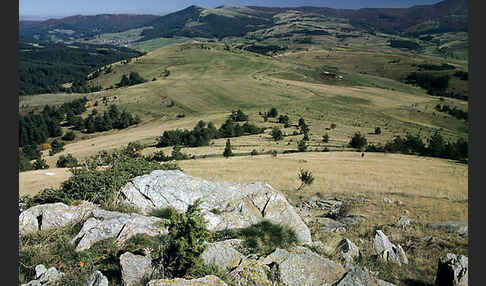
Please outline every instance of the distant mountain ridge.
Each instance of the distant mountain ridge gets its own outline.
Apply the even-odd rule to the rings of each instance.
[[[350,24],[356,28],[370,32],[379,32],[407,36],[417,36],[428,33],[459,32],[468,32],[468,13],[466,0],[446,0],[436,4],[416,6],[408,8],[365,8],[356,10],[348,9],[337,9],[322,7],[290,7],[280,8],[276,7],[246,6],[238,7],[222,6],[212,9],[207,9],[192,5],[182,10],[162,16],[151,15],[105,14],[90,16],[77,15],[59,19],[52,19],[44,21],[19,21],[19,32],[21,37],[32,37],[36,36],[38,40],[52,40],[53,32],[58,39],[65,39],[88,38],[104,33],[122,32],[131,29],[150,26],[154,28],[143,30],[141,41],[161,37],[172,37],[177,36],[215,38],[234,37],[240,37],[250,32],[275,26],[275,15],[291,11],[298,11],[304,13],[328,17],[335,17],[348,19]]]

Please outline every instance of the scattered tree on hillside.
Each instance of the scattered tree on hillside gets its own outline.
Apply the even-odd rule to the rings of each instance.
[[[276,126],[272,128],[272,130],[271,134],[272,138],[276,141],[282,140],[283,138],[283,134],[279,127],[277,126]]]
[[[231,146],[230,139],[227,139],[225,147],[223,154],[224,157],[227,158],[231,156],[233,156],[233,154]]]
[[[356,132],[353,136],[349,143],[350,146],[354,148],[360,149],[366,146],[367,144],[367,140],[360,132]]]
[[[298,175],[299,180],[301,181],[301,185],[297,188],[297,191],[301,191],[306,185],[310,185],[313,183],[314,179],[314,178],[311,171],[307,170],[300,169]]]

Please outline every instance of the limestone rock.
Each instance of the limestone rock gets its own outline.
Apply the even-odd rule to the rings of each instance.
[[[95,271],[88,279],[85,283],[84,286],[108,286],[108,279],[99,271]]]
[[[147,283],[147,286],[228,286],[225,282],[219,278],[213,275],[209,275],[202,278],[189,280],[184,279],[180,278],[172,279],[164,279],[152,280]]]
[[[241,184],[222,182],[211,182],[189,176],[178,170],[156,170],[150,174],[137,177],[127,184],[121,189],[122,201],[138,208],[146,214],[154,209],[172,207],[181,212],[185,212],[188,206],[198,199],[202,202],[200,206],[203,214],[208,222],[208,230],[213,231],[246,227],[257,223],[264,219],[277,223],[287,225],[295,231],[299,242],[304,243],[311,243],[310,231],[299,216],[296,211],[288,202],[283,194],[277,191],[267,184],[262,182],[257,182],[245,184]]]
[[[403,249],[400,245],[395,245],[391,243],[386,235],[380,230],[376,230],[373,242],[374,250],[383,260],[399,264],[408,264],[408,260],[405,253]]]
[[[151,259],[147,257],[133,254],[129,252],[124,252],[120,257],[120,262],[123,285],[130,286],[139,285],[144,278],[149,278],[152,273],[152,266]]]
[[[231,239],[233,240],[228,240],[209,244],[205,251],[201,255],[205,265],[215,265],[224,268],[228,269],[232,269],[238,266],[245,257],[238,251],[232,246],[235,244],[241,244],[243,240],[235,239]]]
[[[438,263],[438,267],[435,284],[439,286],[443,285],[462,286],[468,286],[468,257],[462,255],[458,256],[448,252],[445,256],[440,258]]]
[[[229,276],[231,280],[235,286],[273,286],[272,282],[270,278],[270,267],[264,264],[260,261],[253,259],[244,259],[241,263],[237,268],[230,272]]]
[[[21,286],[31,286],[44,285],[48,285],[52,284],[61,279],[64,275],[64,273],[60,272],[54,267],[52,267],[46,270],[45,266],[43,265],[37,265],[35,269],[36,269],[36,279],[31,281],[26,284],[22,284]]]
[[[92,213],[92,217],[85,222],[80,232],[73,238],[72,243],[76,243],[77,241],[76,251],[81,251],[90,248],[95,242],[111,238],[116,238],[116,241],[120,243],[125,241],[136,234],[146,234],[151,236],[155,236],[168,233],[166,225],[164,226],[166,220],[155,217],[151,217],[140,215],[135,213],[131,214],[101,210],[94,210]]]
[[[289,251],[277,248],[273,253],[263,259],[263,264],[277,266],[277,272],[279,279],[280,285],[322,285],[326,283],[332,283],[341,278],[345,271],[341,265],[330,260],[322,257],[308,249],[304,247],[298,246]]]
[[[468,222],[452,221],[449,221],[445,222],[439,222],[427,224],[429,228],[436,229],[442,232],[449,233],[456,233],[460,235],[468,236]]]
[[[321,226],[320,230],[324,232],[342,233],[346,232],[346,225],[338,221],[334,220],[330,218],[324,218],[320,217],[319,219],[318,217],[318,223],[322,225]]]
[[[360,253],[359,249],[353,242],[346,238],[343,238],[336,249],[336,250],[340,255],[343,260],[347,263],[353,263],[354,259],[359,257]]]
[[[411,221],[407,216],[401,216],[397,222],[396,221],[395,226],[399,227],[403,227],[402,228],[408,225],[410,225]]]
[[[385,281],[374,278],[366,269],[362,269],[355,266],[351,264],[347,264],[347,271],[341,279],[336,283],[332,286],[395,286],[395,285]]]
[[[62,227],[72,223],[75,223],[81,221],[89,216],[93,210],[97,208],[94,204],[84,201],[80,204],[72,207],[62,203],[57,203],[38,205],[30,208],[22,212],[19,216],[19,234],[24,235],[41,230],[46,230],[58,227]]]
[[[390,204],[394,202],[390,199],[386,197],[384,197],[383,201],[388,204]]]

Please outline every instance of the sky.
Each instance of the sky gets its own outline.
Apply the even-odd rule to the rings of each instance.
[[[410,7],[416,5],[428,5],[440,2],[440,0],[134,0],[87,0],[81,1],[67,0],[19,0],[19,15],[44,16],[67,16],[80,14],[87,15],[109,13],[124,13],[147,14],[161,15],[177,11],[185,8],[191,5],[196,5],[205,8],[213,8],[221,5],[244,6],[276,6],[285,7],[308,6],[319,6],[323,7],[356,9],[363,8],[401,8]]]

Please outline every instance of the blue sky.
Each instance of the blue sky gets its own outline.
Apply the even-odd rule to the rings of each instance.
[[[440,2],[439,0],[191,0],[181,0],[177,1],[161,0],[86,0],[82,1],[64,0],[19,0],[19,15],[64,16],[79,14],[124,13],[154,14],[158,15],[172,12],[183,9],[188,6],[193,5],[197,5],[206,8],[213,8],[222,5],[244,6],[243,5],[292,7],[293,6],[318,6],[336,8],[343,8],[356,9],[368,7],[390,7],[394,8],[399,7],[408,7],[416,5],[425,5]]]

